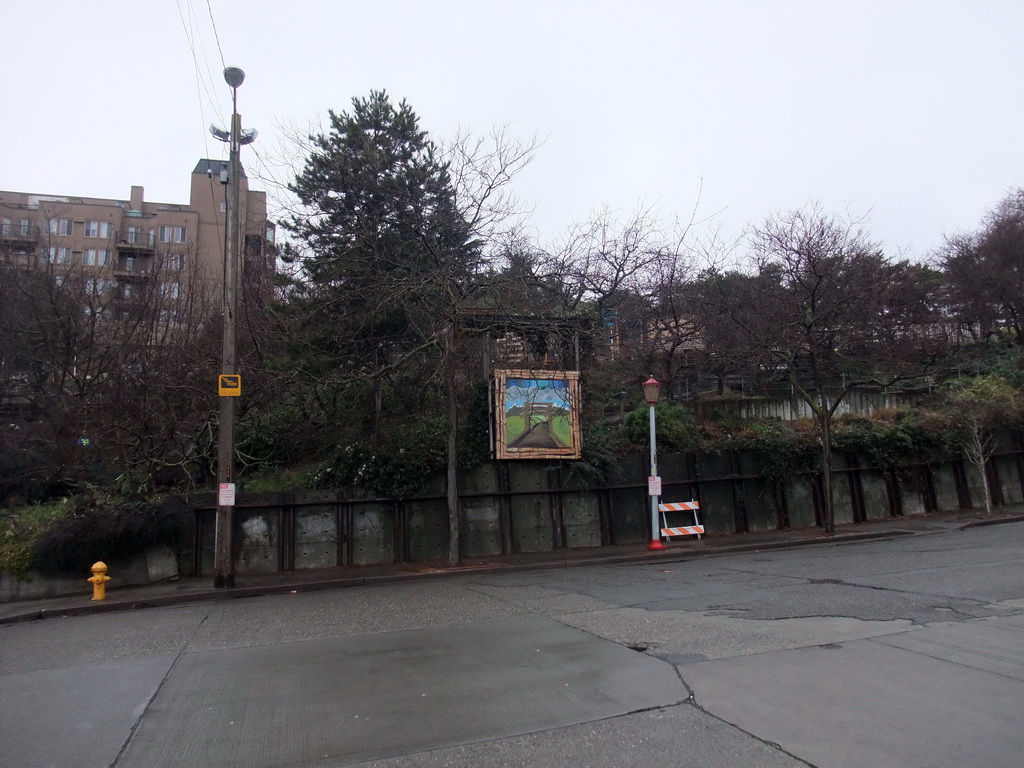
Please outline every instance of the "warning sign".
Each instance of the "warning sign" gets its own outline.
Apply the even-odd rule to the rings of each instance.
[[[234,374],[229,375],[224,374],[219,376],[218,389],[219,396],[240,396],[241,392],[241,379],[240,375]]]

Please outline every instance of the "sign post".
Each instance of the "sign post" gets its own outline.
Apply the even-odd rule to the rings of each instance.
[[[657,464],[656,439],[656,422],[655,409],[660,395],[660,384],[652,377],[643,384],[644,396],[649,406],[650,448],[650,461],[649,494],[651,498],[651,539],[648,550],[661,550],[665,548],[660,539],[658,499],[661,494],[661,480],[658,475]]]

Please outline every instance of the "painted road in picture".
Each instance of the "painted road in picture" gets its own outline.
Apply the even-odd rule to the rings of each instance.
[[[509,448],[568,448],[571,444],[571,423],[568,381],[557,379],[519,379],[509,378],[506,383],[505,401],[506,443]]]

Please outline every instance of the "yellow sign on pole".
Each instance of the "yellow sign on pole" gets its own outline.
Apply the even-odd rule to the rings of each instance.
[[[229,375],[220,375],[218,384],[219,396],[240,396],[241,392],[241,379],[240,375],[234,374]]]

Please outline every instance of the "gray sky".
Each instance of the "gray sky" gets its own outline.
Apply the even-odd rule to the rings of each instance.
[[[518,195],[536,208],[532,220],[541,243],[553,240],[566,225],[605,204],[627,213],[640,205],[654,206],[665,216],[689,217],[700,193],[700,211],[734,234],[771,213],[820,201],[828,211],[869,213],[868,228],[890,251],[924,256],[946,233],[975,228],[983,212],[1023,179],[1024,139],[1021,135],[1024,5],[1020,0],[823,0],[583,1],[355,0],[135,0],[10,3],[4,12],[3,115],[0,125],[0,189],[127,199],[130,184],[142,184],[150,201],[187,202],[189,174],[199,157],[224,157],[224,147],[206,132],[210,122],[228,126],[230,93],[221,76],[222,60],[246,71],[238,103],[244,126],[259,129],[258,142],[242,154],[251,176],[260,173],[260,160],[278,156],[281,125],[305,125],[379,87],[408,100],[432,135],[441,140],[461,126],[484,133],[497,123],[546,140],[517,184]]]

